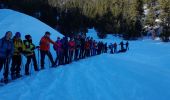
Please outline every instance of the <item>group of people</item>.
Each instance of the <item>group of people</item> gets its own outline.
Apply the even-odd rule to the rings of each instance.
[[[129,50],[129,42],[128,41],[124,44],[123,40],[122,42],[121,40],[120,44],[117,44],[116,42],[112,44],[111,42],[109,46],[110,52],[112,54],[116,53],[127,52],[125,51]],[[120,50],[118,50],[118,45],[120,45]],[[125,47],[124,48],[124,46],[125,46]]]
[[[17,31],[12,39],[12,32],[8,31],[2,39],[0,39],[0,72],[4,67],[4,77],[1,81],[1,82],[8,83],[8,79],[9,69],[10,68],[11,73],[11,79],[14,80],[21,77],[21,73],[22,57],[23,54],[25,56],[27,60],[25,64],[25,75],[30,75],[30,64],[32,60],[34,68],[35,71],[39,71],[41,69],[39,68],[44,69],[45,61],[44,62],[45,58],[46,55],[51,63],[51,67],[56,67],[60,65],[63,65],[68,64],[74,61],[77,61],[84,58],[102,54],[103,53],[107,53],[108,50],[107,43],[103,43],[102,41],[98,42],[93,39],[94,38],[83,36],[85,35],[77,35],[73,37],[67,38],[69,37],[62,37],[64,38],[57,37],[57,41],[53,41],[50,37],[50,32],[45,32],[45,34],[41,39],[39,45],[40,46],[35,46],[35,44],[33,43],[31,35],[25,35],[25,39],[23,41],[21,38],[21,33]],[[56,57],[54,60],[50,50],[50,44],[53,44],[53,47],[56,52]],[[112,54],[113,52],[113,47],[114,49],[114,53],[117,52],[117,44],[114,43],[113,45],[109,45],[109,47],[111,51]],[[37,58],[35,52],[36,48],[38,51],[38,63],[40,57],[40,68],[38,67]],[[120,43],[121,49],[119,52],[124,52],[125,48],[124,47],[124,43],[122,42]],[[126,51],[128,48],[128,41],[126,44]],[[9,68],[10,61],[12,61],[11,64],[11,68],[10,66]]]
[[[10,69],[11,73],[11,78],[14,79],[21,77],[21,71],[22,57],[22,53],[27,59],[27,61],[25,65],[25,75],[29,75],[29,66],[32,60],[34,64],[34,68],[36,72],[37,71],[39,70],[37,64],[36,56],[34,50],[37,48],[39,48],[39,46],[35,46],[32,42],[32,39],[30,35],[26,35],[24,40],[21,39],[21,34],[20,32],[16,32],[15,36],[12,39],[12,32],[10,31],[9,30],[1,40],[0,38],[0,72],[2,69],[4,65],[4,74],[3,72],[4,77],[1,81],[1,82],[8,83],[9,65],[12,60]]]

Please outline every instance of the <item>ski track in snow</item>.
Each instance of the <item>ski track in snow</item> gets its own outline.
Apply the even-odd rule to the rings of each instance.
[[[147,39],[146,40],[130,41],[130,49],[127,53],[115,54],[103,54],[98,56],[92,57],[75,62],[68,65],[60,66],[56,68],[49,68],[48,61],[46,58],[46,69],[39,72],[34,72],[33,68],[31,68],[31,76],[21,78],[6,85],[0,88],[0,100],[169,100],[170,96],[170,61],[169,63],[170,55],[170,43],[163,43],[159,41],[154,41]],[[42,23],[37,24],[38,22],[34,19],[25,18],[26,16],[21,17],[17,12],[16,16],[13,11],[6,11],[0,11],[0,26],[6,27],[7,25],[9,30],[18,31],[15,29],[23,29],[23,36],[27,31],[32,32],[34,41],[32,42],[38,43],[40,35],[44,30],[48,29],[55,33],[55,31],[44,26],[40,26]],[[27,30],[18,26],[22,26],[15,21],[7,20],[13,17],[18,17],[24,20],[28,20],[29,19],[29,23],[42,28],[47,28],[40,32],[36,30],[33,32],[31,28]],[[122,40],[118,38],[114,38],[109,35],[107,39],[101,40],[110,43],[112,43],[116,41],[119,42]],[[92,29],[93,30],[89,30],[88,36],[91,36],[99,41],[100,41],[94,33],[96,32]],[[0,28],[0,32],[4,33],[6,31]],[[54,40],[58,34],[52,37]],[[55,52],[53,51],[53,56],[55,56]],[[39,34],[33,34],[35,32]],[[10,17],[11,15],[12,12],[12,17]],[[31,19],[33,22],[31,23]]]

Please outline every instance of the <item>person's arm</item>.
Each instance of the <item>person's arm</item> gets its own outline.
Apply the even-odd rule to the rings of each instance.
[[[54,45],[56,44],[54,41],[49,38],[48,37],[48,41]]]

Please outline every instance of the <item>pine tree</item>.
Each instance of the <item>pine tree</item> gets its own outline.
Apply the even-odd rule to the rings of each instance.
[[[161,21],[162,19],[163,33],[162,32],[161,36],[164,42],[165,41],[169,41],[170,33],[170,1],[168,0],[159,0],[160,8],[161,11],[160,15]]]

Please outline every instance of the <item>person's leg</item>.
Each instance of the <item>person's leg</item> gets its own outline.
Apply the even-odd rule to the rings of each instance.
[[[17,55],[17,59],[16,70],[16,77],[21,77],[20,73],[21,69],[21,61],[22,63],[21,55]]]
[[[31,56],[27,56],[27,61],[25,67],[25,75],[29,75],[29,66],[31,62]]]
[[[7,58],[5,61],[4,66],[4,75],[3,73],[4,77],[4,82],[7,83],[8,83],[8,79],[9,67],[9,60],[11,59]]]
[[[34,69],[35,71],[39,71],[39,69],[37,65],[37,60],[35,54],[35,52],[32,56],[33,66],[34,64]]]
[[[57,56],[54,63],[57,67],[58,65],[58,52],[56,50],[56,56]]]
[[[45,51],[40,50],[41,60],[41,69],[44,69],[44,63],[45,55]]]
[[[50,51],[48,51],[47,54],[48,58],[49,58],[53,68],[55,65],[55,63],[52,56]]]
[[[5,60],[2,58],[0,58],[0,72],[2,70]]]
[[[4,58],[0,58],[0,72],[2,69],[4,65],[5,67],[5,63],[6,59]]]
[[[11,69],[10,68],[11,72],[11,78],[14,79],[15,77],[15,73],[16,75],[15,71],[16,73],[16,67],[15,69],[17,60],[16,56],[12,56],[12,60]]]

